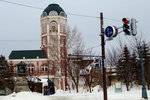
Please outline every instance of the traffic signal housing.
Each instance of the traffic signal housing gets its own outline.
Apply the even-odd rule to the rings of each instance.
[[[97,68],[101,67],[101,59],[100,58],[96,58],[95,60],[94,58],[93,64],[94,62],[94,67]]]
[[[130,28],[130,22],[127,18],[123,18],[122,20],[123,24],[123,31],[124,31],[126,35],[131,35]]]
[[[136,19],[132,18],[131,21],[131,26],[130,24],[131,28],[131,33],[134,37],[137,33],[137,28],[136,23],[137,23]]]

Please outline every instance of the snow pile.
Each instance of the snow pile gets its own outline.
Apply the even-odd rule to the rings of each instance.
[[[103,100],[103,93],[99,86],[93,88],[93,92],[92,93],[88,93],[80,92],[82,93],[77,93],[66,91],[59,90],[53,95],[48,96],[44,96],[43,94],[32,92],[26,92],[14,93],[10,95],[6,96],[0,96],[0,100]],[[108,91],[108,100],[140,100],[141,98],[141,87],[132,88],[131,91],[126,91],[125,87],[123,85],[123,91],[119,93],[116,93],[113,85],[112,87],[111,87],[107,89]],[[150,95],[150,91],[147,91],[147,94]],[[98,91],[99,89],[99,93]]]
[[[46,100],[48,99],[44,96],[43,95],[43,94],[32,92],[20,92],[18,93],[14,93],[10,95],[6,96],[2,96],[1,95],[0,100]]]
[[[56,91],[55,95],[58,94],[64,94],[66,92],[64,91],[59,89],[59,90]]]

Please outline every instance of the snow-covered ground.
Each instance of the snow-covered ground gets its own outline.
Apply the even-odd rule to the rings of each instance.
[[[26,92],[14,93],[10,95],[6,96],[0,96],[0,100],[103,100],[103,93],[101,89],[98,93],[97,89],[94,89],[93,93],[83,93],[85,92],[79,93],[71,92],[71,93],[68,91],[63,91],[59,90],[53,95],[48,96],[44,96],[43,94],[38,93]],[[120,93],[115,93],[115,89],[114,87],[110,87],[109,89],[108,87],[108,100],[140,100],[141,98],[141,87],[135,87],[131,89],[132,90],[127,92],[123,86],[123,91]],[[150,95],[150,91],[147,91],[148,95]]]

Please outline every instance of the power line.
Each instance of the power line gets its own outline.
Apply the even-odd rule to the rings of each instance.
[[[39,40],[0,40],[1,41],[11,41],[9,42],[15,41],[13,42],[18,41],[41,41]]]
[[[67,14],[77,16],[85,17],[96,18],[100,18],[96,16],[91,16],[78,14],[67,13]]]
[[[93,49],[99,47],[101,45],[96,45],[98,46],[94,46],[86,49],[87,50]]]
[[[44,8],[37,7],[29,5],[22,4],[20,3],[12,2],[5,0],[0,0],[2,2],[3,2],[16,5],[26,7],[37,9],[42,10],[44,10]],[[99,18],[101,17],[95,16],[90,16],[86,15],[78,14],[66,13],[69,15],[77,16],[84,17],[95,18]],[[112,21],[121,22],[121,21],[114,19],[104,17],[106,18],[103,19],[111,20]]]
[[[115,19],[108,18],[104,17],[104,19],[105,19],[118,22],[122,22],[122,21]]]
[[[43,8],[36,7],[29,5],[22,4],[14,2],[12,2],[4,0],[0,0],[0,1],[5,2],[11,4],[22,6],[32,8],[43,10]]]

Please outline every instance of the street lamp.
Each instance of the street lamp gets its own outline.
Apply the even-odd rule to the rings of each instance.
[[[141,72],[142,84],[142,98],[147,99],[148,99],[147,93],[145,85],[145,79],[144,74],[144,70],[143,57],[143,48],[144,47],[140,46],[138,47],[137,47],[139,55],[141,68]]]

